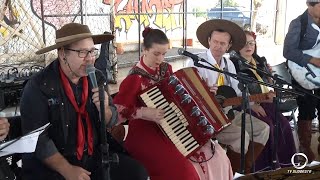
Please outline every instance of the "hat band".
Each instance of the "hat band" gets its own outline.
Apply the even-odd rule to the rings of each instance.
[[[79,38],[86,36],[90,36],[93,34],[89,33],[81,33],[83,34],[78,34],[64,37],[56,39],[55,42],[57,43],[61,43],[62,42],[71,40]]]

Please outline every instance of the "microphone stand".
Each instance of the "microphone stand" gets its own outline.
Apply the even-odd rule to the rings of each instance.
[[[238,87],[242,93],[242,98],[241,107],[243,111],[241,117],[241,145],[240,164],[240,173],[245,174],[245,152],[244,154],[245,148],[245,129],[246,125],[245,121],[248,108],[250,107],[249,105],[249,101],[248,94],[249,92],[247,84],[249,82],[242,79],[240,79],[239,82]],[[239,73],[238,76],[241,76],[245,74]]]
[[[249,106],[249,102],[247,94],[248,90],[247,84],[251,83],[255,83],[264,85],[270,87],[272,87],[281,91],[285,91],[298,95],[305,95],[303,94],[290,89],[285,89],[276,85],[264,82],[258,81],[251,77],[249,77],[242,73],[234,74],[227,71],[221,70],[217,68],[215,68],[212,64],[205,60],[201,58],[192,58],[195,66],[215,71],[221,73],[222,73],[231,77],[238,80],[240,85],[239,89],[243,87],[242,94],[243,101],[242,102],[242,106],[243,110],[241,126],[241,154],[240,171],[243,175],[244,174],[245,160],[245,152],[244,154],[245,148],[245,119],[246,111]],[[204,62],[210,65],[211,66],[207,66],[203,64],[199,63],[199,61]]]
[[[110,163],[113,162],[117,163],[119,161],[118,158],[117,154],[115,153],[112,154],[112,158],[110,158],[109,147],[109,145],[107,141],[106,131],[105,114],[105,109],[104,98],[105,100],[104,86],[99,86],[99,91],[100,111],[100,141],[101,161],[101,174],[102,180],[111,180],[110,175]]]

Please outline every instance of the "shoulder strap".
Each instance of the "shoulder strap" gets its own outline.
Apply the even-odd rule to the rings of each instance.
[[[228,67],[227,61],[225,57],[223,57],[223,58],[225,65],[224,71],[225,71],[229,72]],[[228,84],[232,85],[231,84],[230,76],[225,75],[226,78],[228,82]]]
[[[134,67],[130,70],[128,75],[132,75],[135,74],[140,75],[147,78],[151,79],[157,82],[163,79],[168,69],[168,63],[163,62],[163,63],[160,64],[160,73],[159,77],[155,77],[155,76],[150,74],[144,70],[136,66]]]
[[[304,37],[305,36],[308,23],[308,14],[307,10],[302,14],[300,16],[300,21],[301,25],[300,38],[299,47],[301,43],[301,42]]]

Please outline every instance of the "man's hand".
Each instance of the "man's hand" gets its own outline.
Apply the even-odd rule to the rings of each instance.
[[[78,166],[75,166],[71,165],[66,172],[66,174],[64,174],[65,179],[68,180],[90,180],[90,174],[92,173]]]
[[[96,106],[98,110],[99,111],[100,111],[100,107],[99,92],[99,88],[93,88],[92,91],[93,92],[92,99],[93,102]],[[104,101],[105,107],[108,107],[109,106],[108,95],[105,91],[103,91],[104,93]]]
[[[88,171],[79,166],[75,166],[71,164],[58,152],[51,156],[45,159],[44,158],[44,163],[53,170],[59,173],[67,180],[90,180],[90,178],[91,172]]]
[[[0,141],[4,140],[7,136],[9,132],[9,129],[10,125],[7,118],[1,117],[0,118]]]
[[[210,93],[211,91],[215,96],[217,94],[218,86],[217,84],[213,84],[212,86],[208,86],[209,88]]]
[[[318,67],[320,67],[320,58],[318,58],[312,57],[310,61],[308,62]]]

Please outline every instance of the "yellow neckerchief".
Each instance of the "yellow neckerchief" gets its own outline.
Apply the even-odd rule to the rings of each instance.
[[[218,74],[217,84],[216,82],[217,86],[225,85],[224,84],[224,75],[221,73]],[[219,65],[217,64],[213,65],[213,66],[220,70],[222,70],[224,69],[221,69]]]
[[[257,80],[263,82],[263,80],[259,74],[258,74],[256,70],[250,69],[254,74],[256,76]],[[269,91],[269,89],[265,86],[260,84],[260,86],[262,93],[268,93]],[[256,60],[253,58],[251,58],[251,63],[249,60],[249,63],[253,65],[253,67],[257,69]]]

